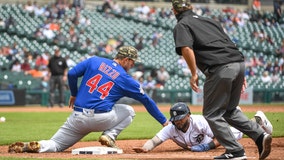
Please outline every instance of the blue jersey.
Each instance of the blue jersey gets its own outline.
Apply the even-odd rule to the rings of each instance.
[[[163,124],[167,121],[166,117],[162,114],[153,100],[145,94],[142,88],[139,83],[128,74],[121,65],[114,61],[109,59],[95,56],[83,61],[71,69],[68,73],[68,81],[71,93],[72,96],[76,97],[75,105],[84,108],[93,109],[101,111],[107,111],[112,110],[112,108],[117,101],[124,96],[132,98],[142,103],[150,114],[158,121]],[[79,89],[78,88],[78,81],[81,76],[82,78]]]

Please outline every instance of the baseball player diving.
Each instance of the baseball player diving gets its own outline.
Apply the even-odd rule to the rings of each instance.
[[[167,140],[170,139],[182,148],[190,150],[194,152],[202,152],[217,148],[220,145],[216,139],[215,139],[211,129],[204,117],[201,115],[192,115],[189,108],[186,104],[182,102],[178,102],[173,105],[170,109],[170,119],[171,123],[160,130],[153,138],[149,140],[141,147],[134,147],[133,150],[138,153],[145,153],[150,151]],[[252,120],[255,120],[268,134],[272,134],[273,128],[270,122],[262,111],[257,111],[257,112]],[[233,127],[229,127],[237,140],[242,139],[243,133]]]
[[[162,114],[153,100],[145,94],[140,84],[127,73],[134,65],[138,58],[138,52],[133,46],[123,46],[119,48],[118,52],[113,60],[96,56],[90,58],[79,63],[68,72],[68,80],[71,94],[69,102],[69,108],[73,108],[73,111],[65,122],[53,136],[51,139],[38,141],[26,142],[17,142],[10,145],[7,151],[11,153],[33,152],[37,153],[46,152],[60,152],[65,150],[73,145],[91,132],[102,132],[102,135],[98,138],[100,143],[109,147],[117,147],[115,141],[118,135],[129,125],[130,125],[135,115],[134,109],[128,105],[115,103],[120,99],[125,96],[132,98],[142,103],[150,114],[161,124],[165,127],[168,123],[167,118]],[[80,77],[82,77],[79,89],[77,85]]]

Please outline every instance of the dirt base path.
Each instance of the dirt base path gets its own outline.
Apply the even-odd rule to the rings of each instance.
[[[213,159],[214,156],[218,156],[224,152],[224,147],[219,147],[218,149],[212,150],[205,152],[200,152],[200,153],[184,150],[179,147],[171,141],[169,140],[157,147],[152,151],[148,153],[135,153],[132,149],[133,147],[142,146],[147,140],[119,140],[115,143],[123,150],[123,154],[94,155],[71,155],[72,149],[84,147],[97,146],[101,146],[99,142],[79,142],[65,151],[58,153],[25,153],[11,154],[7,152],[8,146],[0,146],[0,157],[8,157],[29,158],[33,159],[34,158],[47,159],[45,158],[64,159],[69,159],[73,158],[84,159],[117,159],[115,160],[122,159],[138,159],[142,160],[157,159],[170,159],[175,160],[179,159],[196,160],[205,160]],[[284,147],[284,138],[274,138],[272,142],[272,150],[269,157],[266,159],[271,160],[277,160],[283,159],[282,154]],[[248,160],[253,159],[258,159],[258,153],[257,148],[252,140],[248,138],[244,138],[239,141],[244,147]]]
[[[132,149],[133,147],[142,146],[147,140],[119,140],[115,143],[123,150],[123,154],[94,155],[71,155],[72,149],[84,147],[97,146],[101,146],[99,142],[79,142],[65,151],[58,153],[31,153],[11,154],[7,152],[8,146],[0,146],[0,157],[9,157],[28,158],[32,159],[36,158],[43,159],[49,158],[60,159],[69,159],[73,158],[80,159],[122,159],[137,159],[141,160],[162,159],[164,160],[169,159],[176,160],[180,159],[195,160],[204,160],[213,159],[214,156],[218,156],[224,152],[224,148],[220,147],[217,149],[199,153],[187,151],[182,149],[175,144],[169,140],[165,142],[156,148],[152,151],[148,153],[135,153]],[[23,112],[72,112],[68,107],[62,108],[54,108],[50,109],[42,107],[0,107],[0,112],[16,112],[14,111]],[[266,159],[273,160],[284,159],[282,153],[284,150],[284,138],[273,138],[272,145],[272,150],[269,157]],[[252,159],[258,159],[258,153],[257,148],[252,140],[248,138],[244,138],[239,141],[244,147],[248,160]],[[258,110],[261,110],[265,112],[284,112],[284,107],[280,106],[275,106],[271,107],[259,105],[260,106],[242,106],[242,110],[245,112],[254,112]],[[201,112],[203,107],[197,106],[190,106],[191,112]],[[146,112],[145,108],[140,106],[134,106],[135,112]],[[159,108],[163,111],[167,112],[170,106],[166,105]]]

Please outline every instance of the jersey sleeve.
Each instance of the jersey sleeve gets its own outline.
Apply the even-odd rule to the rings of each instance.
[[[72,96],[77,96],[78,88],[78,78],[84,75],[85,70],[87,69],[87,64],[88,66],[89,59],[88,59],[84,61],[82,61],[82,62],[78,64],[70,70],[68,72],[68,83],[70,90]]]
[[[169,139],[171,139],[172,136],[174,131],[173,132],[174,126],[172,124],[168,124],[168,125],[162,128],[156,135],[158,138],[159,136],[159,140],[160,138],[163,142]]]
[[[185,47],[186,46],[192,48],[193,48],[193,39],[191,33],[190,33],[188,28],[184,25],[181,23],[180,23],[176,25],[174,29],[173,35],[174,35],[175,44],[176,48],[176,53],[179,55],[183,54],[181,52],[181,47]]]
[[[65,69],[69,68],[68,67],[67,62],[65,58],[63,58],[63,64],[64,62],[63,67]]]

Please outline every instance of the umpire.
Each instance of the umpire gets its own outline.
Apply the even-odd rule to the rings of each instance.
[[[260,159],[264,159],[270,154],[272,138],[270,134],[265,134],[265,132],[257,123],[253,122],[240,111],[236,108],[239,102],[241,92],[245,90],[246,85],[244,75],[245,68],[243,55],[225,33],[219,22],[211,19],[199,16],[192,11],[192,6],[189,0],[172,0],[172,9],[177,19],[177,23],[174,29],[173,34],[177,54],[183,56],[187,63],[192,75],[190,82],[191,87],[195,92],[199,92],[198,83],[197,67],[205,74],[206,78],[204,85],[204,99],[203,114],[220,144],[226,149],[225,153],[220,156],[214,157],[214,159],[247,159],[242,145],[237,141],[229,127],[230,125],[247,135],[254,140],[258,148]]]
[[[53,108],[55,101],[55,94],[56,88],[58,88],[59,96],[59,100],[58,100],[60,108],[64,107],[65,97],[64,99],[65,87],[65,83],[67,79],[67,73],[68,67],[65,58],[64,58],[60,55],[60,51],[59,48],[56,48],[54,54],[49,60],[48,66],[50,78],[49,85],[50,90],[49,95],[49,106],[47,106]]]

